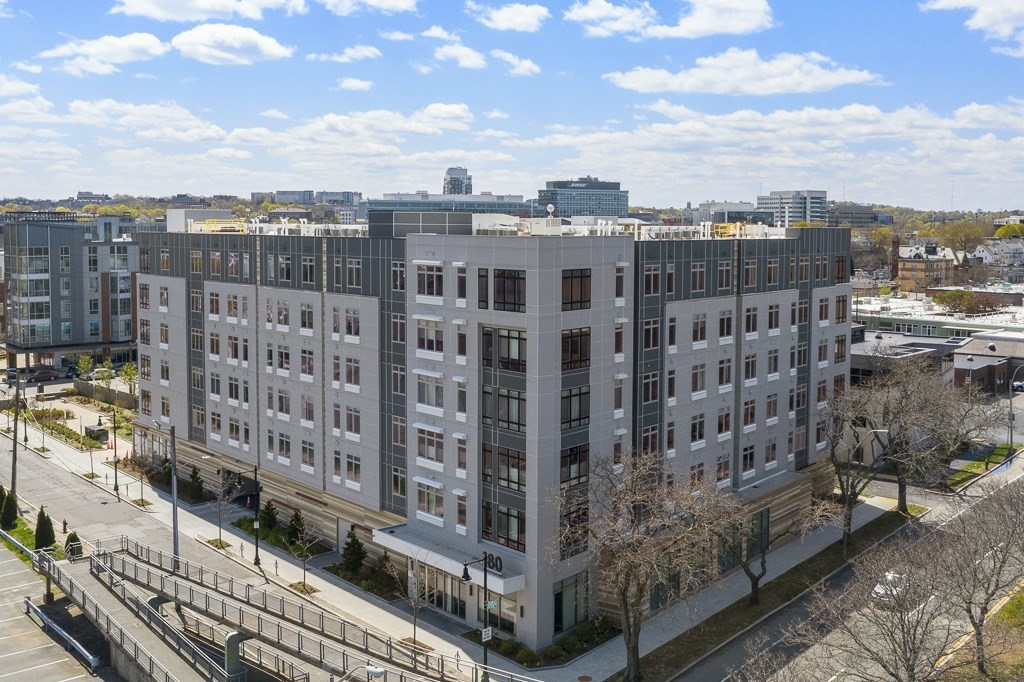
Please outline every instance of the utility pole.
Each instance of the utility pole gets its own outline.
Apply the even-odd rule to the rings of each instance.
[[[17,479],[18,426],[20,403],[20,372],[18,371],[16,359],[15,361],[16,368],[15,379],[15,395],[14,418],[13,436],[12,445],[12,467],[11,476],[10,493],[14,498],[17,506],[17,489],[16,491]]]

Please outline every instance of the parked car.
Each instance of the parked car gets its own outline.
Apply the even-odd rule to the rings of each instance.
[[[89,381],[104,380],[108,378],[112,379],[116,378],[116,372],[115,372],[104,367],[99,367],[94,369],[79,378]]]
[[[15,382],[17,378],[18,374],[18,368],[7,368],[6,373],[6,382],[8,386],[12,386]]]
[[[81,373],[77,365],[72,365],[67,368],[65,375],[66,378],[78,378]]]
[[[61,378],[59,372],[49,369],[41,369],[33,372],[26,377],[26,383],[31,383],[56,380],[56,379]]]
[[[1024,381],[1017,381],[1012,383],[1012,388],[1014,392],[1019,392],[1024,391]]]
[[[890,571],[886,573],[882,581],[877,584],[873,589],[871,595],[873,600],[877,605],[885,607],[892,607],[898,604],[902,599],[906,591],[907,585],[907,580],[906,576]]]

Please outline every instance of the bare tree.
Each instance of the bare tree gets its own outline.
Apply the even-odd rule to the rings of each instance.
[[[409,606],[412,612],[413,620],[413,645],[418,646],[417,636],[418,614],[421,608],[430,604],[434,596],[433,589],[430,585],[424,584],[421,578],[421,574],[418,569],[419,557],[409,557],[408,568],[407,572],[399,570],[390,560],[383,566],[384,570],[394,581],[396,591]]]
[[[297,533],[291,544],[291,551],[302,562],[303,576],[300,590],[305,594],[311,594],[315,589],[310,587],[306,581],[308,562],[315,555],[315,551],[319,543],[319,527],[314,519],[305,520],[301,527],[297,529]]]
[[[941,569],[932,558],[935,548],[927,542],[894,541],[859,558],[854,565],[854,575],[840,595],[833,586],[821,585],[814,588],[811,599],[812,618],[794,629],[788,638],[808,648],[790,666],[790,672],[802,679],[826,680],[831,678],[864,682],[923,682],[936,679],[935,664],[964,632],[954,618],[955,610],[942,586]]]
[[[985,487],[986,497],[972,507],[964,509],[944,524],[940,549],[936,556],[942,569],[942,583],[949,593],[949,601],[964,614],[973,630],[974,646],[974,662],[981,675],[988,675],[988,667],[992,655],[987,618],[998,600],[1010,592],[1024,577],[1024,484],[1018,481],[1001,488]]]
[[[674,485],[667,476],[666,461],[661,453],[646,451],[626,452],[618,464],[609,455],[591,460],[588,484],[561,490],[558,502],[563,517],[555,556],[567,557],[573,554],[586,553],[595,567],[598,589],[606,592],[617,606],[626,648],[626,665],[623,679],[627,682],[641,681],[639,640],[642,623],[653,586],[676,583],[691,589],[712,580],[716,572],[716,550],[719,528],[746,513],[737,497],[723,492],[712,482],[693,485]]]
[[[772,642],[769,634],[763,631],[758,631],[747,640],[744,645],[745,656],[742,665],[729,667],[727,678],[730,682],[811,682],[812,678],[802,677],[793,669],[787,666],[787,659],[778,642]]]
[[[225,545],[222,535],[223,521],[231,503],[240,494],[241,488],[241,484],[239,476],[232,475],[225,477],[218,471],[218,475],[220,479],[220,484],[215,493],[214,503],[217,516],[218,526],[218,549],[224,549]]]

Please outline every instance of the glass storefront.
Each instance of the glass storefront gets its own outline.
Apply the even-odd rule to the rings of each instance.
[[[458,576],[451,575],[433,567],[415,561],[414,563],[418,585],[420,586],[422,598],[428,603],[440,610],[462,619],[466,618],[466,602],[462,591],[467,588]]]
[[[497,606],[491,608],[485,615],[484,602],[484,590],[478,587],[476,591],[477,601],[477,618],[482,624],[489,615],[489,620],[485,624],[511,635],[515,635],[517,614],[517,603],[515,595],[502,595],[498,593],[489,591],[488,601],[497,601]]]

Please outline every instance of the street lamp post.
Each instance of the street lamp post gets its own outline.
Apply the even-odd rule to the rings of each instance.
[[[17,493],[16,489],[17,481],[17,464],[18,442],[18,426],[20,403],[20,377],[16,367],[15,382],[15,394],[14,421],[12,447],[12,464],[10,493],[13,497],[17,506]]]
[[[485,628],[490,628],[490,623],[489,592],[487,587],[488,579],[488,559],[491,558],[489,554],[485,552],[482,558],[463,563],[464,569],[461,578],[462,582],[469,582],[471,579],[468,569],[470,565],[481,564],[483,575],[483,583],[482,587],[484,592],[483,599],[484,603],[485,623]],[[481,636],[483,648],[483,662],[484,670],[481,677],[481,682],[488,682],[489,678],[488,667],[488,661],[489,639],[484,639],[482,631]]]
[[[253,525],[255,552],[253,566],[260,567],[259,544],[259,524],[260,502],[260,495],[261,487],[258,481],[258,462],[254,467],[253,472],[255,505]]]
[[[179,570],[179,537],[178,514],[177,475],[176,447],[175,438],[175,427],[172,423],[169,428],[171,479],[172,511],[173,558],[173,571]],[[152,420],[155,426],[162,431],[162,424],[156,420]]]
[[[113,440],[113,455],[115,479],[114,486],[114,492],[120,502],[120,498],[118,476],[118,465],[117,442],[117,425],[116,421],[117,413],[117,408],[115,404],[112,418]]]

